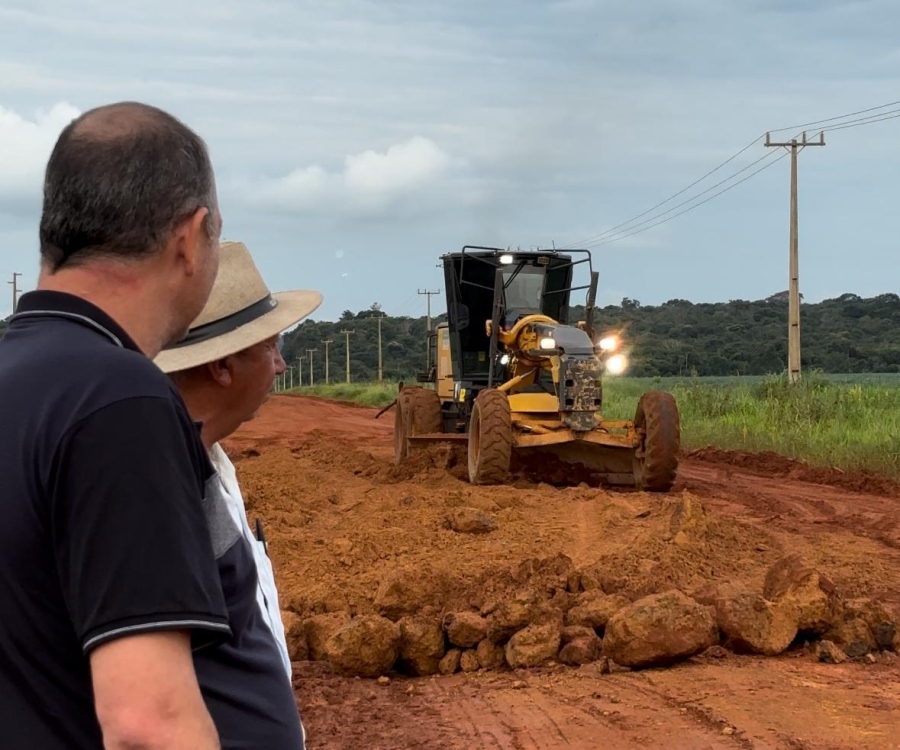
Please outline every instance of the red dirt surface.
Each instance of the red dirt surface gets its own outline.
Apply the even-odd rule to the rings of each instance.
[[[284,607],[304,616],[324,612],[371,613],[381,581],[402,573],[412,606],[446,611],[483,608],[525,584],[540,586],[570,567],[590,572],[603,588],[634,597],[674,587],[690,590],[713,581],[737,581],[759,589],[768,567],[787,552],[800,552],[806,562],[826,574],[845,597],[870,597],[900,605],[900,501],[892,483],[846,485],[844,474],[798,474],[778,457],[743,457],[715,452],[697,453],[683,460],[674,492],[664,496],[587,486],[554,487],[519,476],[511,486],[476,488],[464,481],[464,453],[443,445],[419,452],[408,467],[392,463],[392,411],[375,420],[376,410],[312,399],[273,396],[259,416],[225,443],[240,475],[251,520],[263,519]],[[296,662],[295,688],[312,748],[438,748],[524,750],[551,748],[776,748],[812,750],[839,748],[900,748],[900,665],[882,656],[876,663],[821,664],[800,646],[779,658],[699,656],[673,668],[602,674],[599,665],[474,673],[415,679],[393,674],[389,685],[335,676],[324,662]],[[446,527],[447,514],[459,507],[476,507],[495,519],[498,528],[488,534],[457,534]]]

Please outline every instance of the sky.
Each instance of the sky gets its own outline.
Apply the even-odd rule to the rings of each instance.
[[[214,163],[226,239],[245,241],[272,290],[316,289],[325,296],[315,319],[329,319],[379,303],[389,315],[424,315],[426,298],[417,291],[443,289],[439,257],[469,244],[527,248],[570,245],[605,232],[671,196],[766,132],[900,100],[900,5],[890,0],[644,0],[629,3],[600,0],[346,0],[145,2],[5,0],[0,8],[0,277],[34,289],[38,271],[38,228],[43,168],[61,127],[81,112],[112,101],[137,100],[163,107],[205,138]],[[789,159],[783,159],[723,195],[658,227],[593,249],[593,266],[600,274],[599,304],[613,304],[626,296],[649,305],[680,297],[697,302],[763,298],[788,288]],[[826,134],[826,148],[806,149],[799,158],[800,286],[807,302],[852,292],[866,297],[898,290],[899,119]],[[759,142],[692,191],[698,192],[773,151]],[[0,287],[0,318],[11,311],[11,286]],[[687,191],[660,211],[693,196]]]

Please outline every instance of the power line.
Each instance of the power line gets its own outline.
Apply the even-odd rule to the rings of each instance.
[[[699,207],[734,188],[783,159],[788,155],[787,151],[779,157],[746,176],[737,182],[712,195],[704,200],[668,218],[629,234],[600,242],[584,247],[597,247],[624,239],[641,233],[672,220]]]
[[[767,158],[759,159],[708,189],[679,204],[671,209],[655,214],[644,221],[637,224],[635,222],[665,205],[694,187],[731,162],[761,140],[765,135],[760,135],[733,155],[698,179],[647,210],[609,229],[574,243],[568,243],[574,246],[594,247],[639,233],[631,231],[662,217],[676,209],[694,201],[719,186],[730,181],[748,169]],[[880,122],[889,119],[894,119],[893,113],[900,112],[900,109],[882,112],[855,120],[847,120],[848,117],[886,109],[900,104],[900,100],[877,106],[799,125],[776,129],[767,132],[771,133],[804,128],[823,123],[836,123],[820,129],[824,132]],[[651,225],[648,229],[666,222],[662,221]],[[676,214],[670,218],[682,215],[685,211]],[[711,199],[727,191],[714,194]],[[735,186],[745,181],[746,178],[739,181]],[[698,206],[709,201],[704,199]],[[763,170],[756,170],[751,176]]]
[[[828,122],[832,122],[836,120],[840,120],[857,115],[881,109],[885,109],[892,106],[900,105],[900,100],[850,113],[821,120],[811,122],[777,129],[773,129],[768,131],[770,133],[782,132],[788,130],[799,130],[823,123]]]
[[[761,135],[753,140],[739,151],[695,181],[686,187],[642,213],[614,227],[575,243],[570,243],[574,246],[578,246],[603,237],[614,232],[614,231],[631,223],[669,202],[698,184],[735,159],[761,140],[764,136]]]
[[[713,185],[702,192],[680,203],[665,211],[636,224],[621,232],[614,233],[617,235],[633,230],[674,211],[692,202],[715,189],[732,180],[739,175],[761,162],[771,158],[773,154],[769,152],[729,177]],[[596,238],[598,239],[611,240],[611,237],[609,235]],[[588,248],[593,245],[581,243]]]

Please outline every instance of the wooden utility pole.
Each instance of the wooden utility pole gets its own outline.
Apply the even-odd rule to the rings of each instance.
[[[791,383],[798,383],[801,378],[799,265],[798,238],[797,161],[798,153],[808,146],[825,146],[824,133],[820,132],[819,141],[808,141],[804,131],[800,142],[795,138],[789,142],[771,143],[769,133],[766,134],[766,147],[782,147],[791,151],[790,215],[789,268],[790,283],[789,288],[789,318],[788,363],[789,379]]]
[[[297,357],[298,367],[298,387],[302,388],[303,384],[303,374],[302,363],[305,358],[301,356]]]
[[[288,371],[290,375],[290,389],[292,390],[294,386],[293,383],[293,368],[292,366],[288,366]]]
[[[313,353],[317,352],[317,349],[307,349],[307,353],[309,361],[310,382],[310,386],[314,385],[314,376],[313,365],[314,367]]]
[[[23,274],[15,272],[11,275],[13,276],[12,280],[7,282],[8,284],[12,285],[12,294],[13,300],[12,311],[13,315],[16,311],[19,289],[18,290],[17,279]]]
[[[323,340],[322,342],[325,346],[325,382],[327,386],[330,382],[329,377],[329,345],[334,341],[330,340]]]
[[[353,330],[345,330],[340,331],[345,337],[345,344],[346,366],[346,383],[351,383],[350,368],[350,349],[349,336],[356,332]]]

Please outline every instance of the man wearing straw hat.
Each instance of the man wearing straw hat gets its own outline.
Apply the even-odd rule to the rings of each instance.
[[[285,367],[281,354],[281,334],[320,306],[323,296],[313,291],[270,292],[243,242],[222,242],[219,270],[208,302],[183,339],[161,351],[154,362],[173,379],[193,419],[200,424],[201,438],[217,474],[208,486],[207,503],[215,507],[210,515],[215,553],[222,569],[231,571],[225,587],[230,619],[239,622],[240,639],[234,638],[219,647],[247,680],[234,697],[235,685],[212,669],[207,671],[203,652],[194,655],[203,694],[224,695],[231,704],[242,702],[249,713],[270,716],[273,729],[298,717],[292,696],[288,706],[284,691],[291,691],[291,668],[272,569],[264,542],[251,532],[235,470],[219,443],[256,414]],[[230,726],[219,726],[223,739],[246,740],[245,730],[239,720]],[[229,711],[227,723],[240,718],[239,712]],[[273,741],[266,748],[288,747]]]

